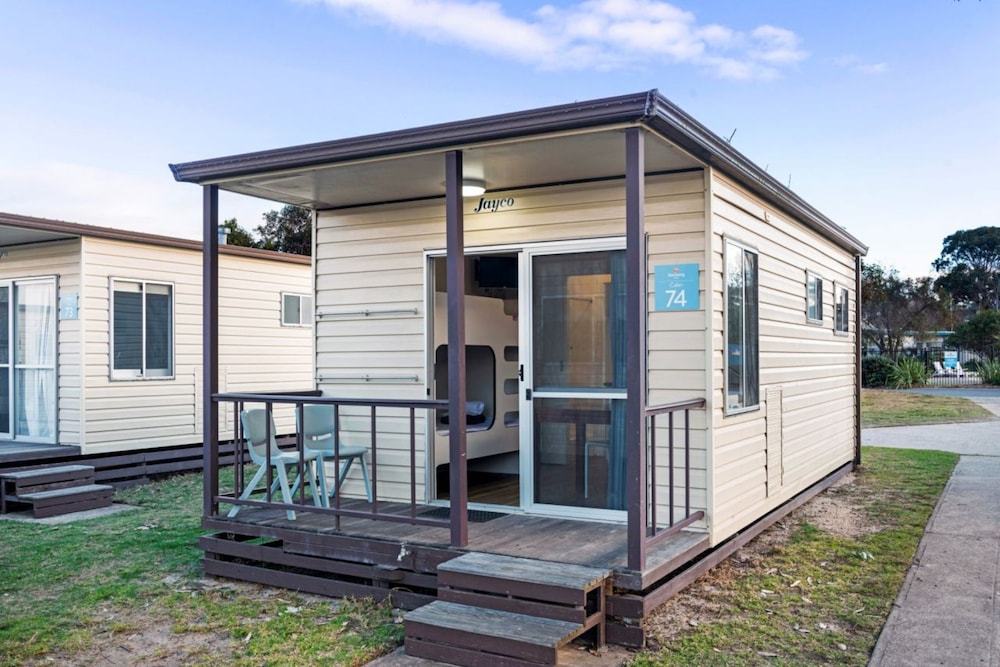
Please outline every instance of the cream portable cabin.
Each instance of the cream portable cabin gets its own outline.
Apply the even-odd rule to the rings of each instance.
[[[369,136],[172,165],[176,179],[203,186],[206,235],[215,235],[218,189],[314,209],[317,397],[219,393],[217,358],[205,356],[206,434],[215,433],[219,410],[258,404],[280,416],[315,401],[338,411],[334,435],[343,446],[364,447],[374,493],[370,502],[356,468],[325,503],[312,503],[303,491],[296,520],[288,520],[278,497],[253,501],[229,518],[234,496],[220,491],[219,470],[207,470],[205,489],[206,571],[334,594],[391,595],[401,607],[422,607],[407,620],[407,649],[460,662],[476,651],[508,656],[500,638],[458,648],[445,616],[474,618],[476,604],[532,614],[545,604],[531,598],[534,566],[583,567],[582,580],[603,582],[585,591],[576,631],[627,644],[641,642],[643,614],[739,544],[849,470],[859,457],[857,289],[862,244],[666,99],[652,92]],[[206,336],[215,334],[214,292],[206,292]],[[494,590],[517,590],[518,603],[496,602]],[[216,265],[215,248],[208,242],[205,262]]]
[[[136,482],[155,474],[202,468],[202,251],[201,242],[9,214],[0,214],[0,427],[0,470],[58,463],[86,463],[96,467],[98,479],[118,483]],[[220,326],[214,334],[221,350],[219,376],[223,388],[292,391],[313,386],[311,259],[249,248],[225,247],[219,255],[221,277]],[[294,421],[279,424],[283,432],[295,432]]]

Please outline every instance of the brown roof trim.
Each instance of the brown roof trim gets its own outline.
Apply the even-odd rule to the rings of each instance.
[[[201,252],[204,244],[200,241],[98,226],[0,212],[0,226],[14,227],[51,232],[72,237],[88,237],[191,250]],[[222,245],[219,251],[224,254],[299,264],[311,264],[311,257],[246,247]]]
[[[867,254],[867,246],[814,208],[654,89],[646,92],[385,133],[178,164],[169,165],[177,181],[202,184],[275,171],[299,169],[412,152],[450,148],[469,144],[625,123],[639,123],[647,126],[706,164],[718,169],[758,195],[801,220],[805,224],[856,255]]]
[[[169,165],[177,181],[203,183],[280,169],[301,168],[420,151],[449,148],[461,144],[528,136],[624,122],[635,122],[644,117],[650,103],[651,92],[643,93],[505,114],[358,137]]]

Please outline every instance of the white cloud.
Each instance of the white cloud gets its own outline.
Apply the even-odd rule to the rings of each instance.
[[[887,62],[869,63],[865,62],[860,56],[853,54],[836,57],[832,62],[837,66],[847,68],[865,74],[881,74],[889,71],[889,66]]]
[[[808,57],[795,32],[764,24],[747,33],[716,24],[699,24],[695,15],[661,0],[585,0],[566,7],[542,5],[524,19],[508,14],[500,2],[453,0],[299,0],[323,4],[336,11],[346,12],[377,25],[383,25],[439,43],[448,43],[524,63],[545,70],[584,69],[593,68],[605,70],[646,65],[653,61],[695,65],[723,79],[771,79]]]

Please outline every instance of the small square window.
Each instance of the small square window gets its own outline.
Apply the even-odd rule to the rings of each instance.
[[[806,284],[807,290],[807,320],[812,323],[822,323],[823,319],[823,279],[815,274],[807,273],[807,279]]]
[[[849,308],[849,290],[845,287],[839,286],[835,286],[836,301],[835,308],[835,331],[838,333],[849,333],[849,328],[850,315]]]
[[[282,293],[282,316],[281,323],[285,326],[311,326],[313,319],[313,314],[312,297],[309,295]]]

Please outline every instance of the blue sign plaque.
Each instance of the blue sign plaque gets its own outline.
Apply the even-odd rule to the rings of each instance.
[[[654,267],[655,307],[656,311],[669,311],[696,310],[700,309],[699,296],[699,267],[698,263],[684,264],[659,265]]]
[[[78,292],[65,292],[60,295],[60,320],[74,320],[78,319]]]

